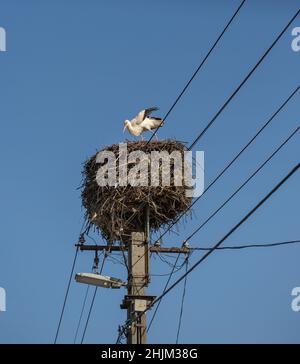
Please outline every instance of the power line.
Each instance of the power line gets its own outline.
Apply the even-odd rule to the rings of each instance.
[[[94,291],[91,303],[88,314],[84,329],[83,334],[81,340],[81,342],[79,343],[83,344],[83,342],[86,332],[87,328],[90,318],[92,310],[96,296],[96,294],[98,289],[97,285],[94,289]]]
[[[210,221],[225,205],[244,187],[262,168],[270,161],[293,136],[299,131],[300,127],[299,127],[294,130],[284,142],[278,147],[276,149],[246,180],[234,193],[230,195],[230,197],[226,199],[224,203],[209,216],[191,235],[186,239],[183,241],[185,242],[189,241],[192,237]],[[166,291],[170,281],[174,272],[174,268],[170,274],[167,282],[164,288],[163,292],[165,292]],[[148,328],[148,331],[153,321],[159,307],[161,300],[158,305],[157,304],[156,309],[153,315]],[[200,249],[190,249],[193,250],[206,250],[208,249],[204,249],[198,248]],[[180,254],[179,253],[177,258],[178,259]],[[176,266],[177,261],[177,259],[175,264]],[[223,249],[225,248],[227,247],[223,247]],[[231,248],[233,247],[229,247],[227,248]],[[238,248],[242,249],[242,247]],[[237,246],[236,249],[238,249]]]
[[[112,256],[112,254],[108,259],[114,264],[118,264],[124,266],[126,269],[126,264],[117,258]],[[122,251],[123,253],[125,252],[123,251]]]
[[[212,46],[210,50],[201,62],[197,69],[196,70],[179,95],[171,107],[168,111],[163,119],[164,121],[168,117],[180,99],[186,91],[189,86],[197,74],[203,66],[207,59],[223,36],[234,19],[244,4],[246,0],[243,0],[240,5],[231,18],[215,42]],[[138,211],[135,211],[132,215],[125,223],[125,225],[129,224],[136,215]],[[148,141],[147,141],[146,145],[148,145],[161,126],[161,124],[154,132]],[[138,210],[139,210],[145,207],[146,205],[147,204],[143,203]]]
[[[248,244],[235,246],[231,246],[219,247],[215,250],[238,250],[250,248],[266,248],[279,246],[295,244],[300,243],[300,240],[292,240],[290,241],[286,241],[273,243],[257,244]],[[184,280],[183,294],[182,295],[181,306],[178,326],[176,340],[176,344],[178,344],[180,331],[182,322],[184,303],[186,291],[187,275]],[[212,249],[212,247],[191,247],[189,251],[208,251]],[[149,331],[151,325],[157,313],[158,308],[161,302],[160,300],[156,307],[156,309],[151,319],[150,324],[147,331]],[[169,276],[167,283],[163,292],[165,291],[172,276],[173,272],[167,274],[163,274]],[[188,261],[185,262],[186,268],[186,272],[188,267]]]
[[[156,241],[160,240],[172,227],[175,224],[186,214],[186,212],[190,210],[194,205],[225,172],[237,159],[253,141],[282,108],[300,88],[299,86],[289,97],[279,109],[272,116],[246,145],[233,159],[221,172],[209,185],[203,192],[202,195],[195,199],[191,205],[181,214],[178,217],[172,224]],[[245,185],[265,166],[280,150],[299,130],[300,127],[298,127],[288,137],[262,164],[227,200],[200,226],[197,231],[198,231],[226,205]],[[134,263],[136,264],[143,256]],[[186,239],[187,242],[191,237],[191,236]],[[148,252],[150,248],[149,246]]]
[[[165,285],[164,290],[164,291],[166,290],[171,279],[174,273],[176,273],[182,269],[186,262],[186,258],[182,265],[178,267],[176,267],[176,265],[180,257],[180,253],[179,253],[176,258],[175,262],[172,266],[172,269],[170,273],[166,274],[158,274],[155,276],[168,276],[168,279]],[[156,316],[160,305],[160,301],[156,307],[149,324],[148,327],[147,332],[149,331]],[[154,276],[156,275],[151,275]]]
[[[191,144],[187,150],[191,150],[200,139],[206,132],[218,117],[231,101],[247,81],[256,70],[275,45],[279,40],[300,12],[300,10],[299,9],[296,13],[280,33],[256,64],[251,70],[240,84],[223,105],[215,115],[205,127]]]
[[[83,302],[80,315],[77,326],[75,334],[73,343],[75,344],[77,339],[78,334],[82,319],[85,308],[90,287],[90,285],[88,285],[86,291]],[[93,272],[94,269],[96,269],[98,263],[96,263],[96,259],[98,259],[98,253],[96,253],[93,265],[91,271]],[[91,237],[89,236],[94,242],[96,246],[98,245],[95,240]]]
[[[167,230],[162,233],[156,241],[162,239],[181,218],[197,203],[214,184],[221,178],[224,174],[238,159],[244,152],[254,141],[263,131],[274,119],[282,110],[300,89],[299,85],[288,97],[263,125],[256,133],[245,145],[235,156],[211,182],[199,197],[197,197],[189,207],[182,213],[178,216],[175,220],[167,229]]]
[[[212,124],[215,120],[226,107],[233,98],[237,93],[241,87],[242,87],[255,71],[260,64],[281,37],[285,31],[295,18],[298,14],[300,11],[300,9],[293,18],[278,37],[264,54],[262,58],[259,61],[249,73],[247,76],[235,91],[230,97],[219,111],[211,121],[209,125],[207,125],[205,129],[200,133],[196,139],[191,145],[189,149],[191,149],[198,141],[204,134]],[[150,137],[150,139],[148,142],[152,139]]]
[[[55,337],[54,344],[56,344],[57,340],[61,325],[62,319],[63,317],[66,304],[72,279],[77,258],[79,249],[79,246],[77,246],[73,262],[69,279],[66,292],[65,295],[62,308],[60,317],[56,333]]]
[[[82,319],[82,318],[84,311],[88,295],[90,287],[90,285],[88,285],[86,289],[86,291],[82,307],[79,319],[77,326],[75,335],[73,343],[75,344],[76,342],[79,330]]]
[[[287,240],[289,241],[284,241],[272,243],[250,243],[242,245],[226,246],[222,246],[217,248],[216,250],[241,250],[251,248],[265,248],[281,246],[290,245],[296,245],[300,243],[300,240]],[[213,247],[194,247],[194,246],[189,248],[190,253],[191,252],[196,251],[207,251],[211,249]],[[159,276],[157,277],[164,276],[170,276],[171,272],[167,273],[157,274],[152,274],[150,275],[154,277]],[[181,270],[183,266],[184,265],[182,265],[175,270],[173,274]]]
[[[234,97],[255,71],[281,37],[289,26],[300,12],[300,10],[298,10],[298,11],[283,30],[263,55],[258,62],[252,69],[248,74],[246,77],[234,92],[229,98],[218,112],[204,129],[197,137],[192,143],[188,149],[190,150],[199,140],[222,112]],[[122,331],[120,331],[119,337],[117,341],[118,342],[122,334]],[[165,294],[169,291],[167,290],[162,294]],[[157,303],[157,300],[153,301]]]
[[[163,256],[161,256],[161,255],[158,251],[157,254],[160,260],[164,263],[168,265],[172,268],[175,267],[175,269],[178,269],[182,266],[177,266],[176,264],[169,261],[164,257],[165,256],[168,254],[163,254],[165,255]]]
[[[265,166],[291,139],[295,134],[299,131],[300,127],[298,127],[282,142],[262,164],[244,181],[237,190],[235,190],[233,194],[232,194],[223,202],[221,206],[212,213],[193,233],[189,235],[187,239],[185,239],[185,242],[189,241],[192,237],[210,221],[238,192],[245,187],[248,182]]]
[[[242,245],[218,247],[216,250],[239,250],[251,248],[265,248],[281,246],[289,245],[298,244],[300,243],[300,240],[291,240],[289,241],[284,241],[272,243],[267,243],[259,244],[255,243]],[[168,280],[163,291],[164,292],[167,288],[173,274],[179,271],[182,267],[181,267],[175,271],[174,270],[167,274],[163,274],[151,275],[154,276],[169,276]],[[212,249],[212,247],[191,247],[189,252],[198,251],[208,251]],[[159,301],[157,305],[154,313],[152,317],[147,331],[149,330],[156,315],[161,301]]]
[[[169,277],[165,285],[165,286],[163,291],[164,293],[167,288],[173,274],[177,263],[179,258],[180,254],[178,254],[172,270],[169,274]],[[154,320],[160,305],[160,302],[159,302],[155,309],[155,310],[149,323],[147,331],[147,333],[150,329]]]
[[[216,248],[216,250],[236,250],[252,248],[266,248],[280,246],[297,244],[300,243],[300,240],[291,240],[289,241],[284,241],[272,243],[268,243],[260,244],[257,243],[253,244],[249,244],[233,246],[225,246]],[[190,250],[193,251],[207,251],[211,250],[212,247],[191,247]]]
[[[145,310],[140,313],[133,319],[126,322],[121,331],[122,333],[127,328],[129,324],[135,321],[149,310],[156,304],[159,302],[173,289],[189,274],[197,267],[226,240],[230,236],[243,224],[269,199],[272,195],[288,181],[288,179],[292,177],[300,167],[300,162],[293,167],[293,168],[267,195],[257,203],[255,207],[250,210],[234,227],[230,229],[228,233],[221,239],[205,254],[184,274],[178,279],[164,292],[153,301]]]
[[[177,332],[176,340],[176,344],[178,344],[180,331],[181,329],[183,313],[184,303],[186,293],[187,275],[186,275],[184,279],[183,293],[182,296],[180,312],[179,319],[178,327]],[[185,264],[186,264],[186,273],[188,269],[188,265],[189,261],[188,259],[189,257],[187,256]]]
[[[83,302],[80,315],[79,318],[75,334],[73,342],[75,345],[77,338],[78,334],[82,319],[85,308],[90,287],[90,285],[88,285],[86,291]],[[85,233],[86,233],[86,237],[90,238],[96,246],[98,245],[96,240],[91,236],[89,234],[89,227],[87,227]],[[95,259],[91,270],[93,271],[95,262]],[[82,243],[86,242],[84,240],[80,242]],[[97,256],[98,258],[98,255]]]
[[[193,201],[191,205],[188,206],[186,210],[179,215],[175,220],[156,240],[156,242],[163,238],[182,217],[202,198],[205,194],[224,174],[236,161],[253,142],[274,119],[282,110],[295,95],[299,90],[300,86],[297,86],[296,88],[278,108],[256,133],[246,144],[235,156],[223,169],[213,180],[203,192],[202,194]]]
[[[300,167],[300,163],[298,163],[266,196],[258,202],[256,206],[239,221],[224,237],[220,240],[202,257],[184,274],[177,280],[161,295],[154,301],[152,305],[159,301],[168,293],[189,274],[200,264],[213,252],[245,222],[249,219],[252,214],[258,209],[288,180]]]
[[[81,340],[81,344],[83,343],[85,336],[88,325],[90,318],[93,307],[95,300],[98,287],[96,285],[94,292],[91,303],[87,318],[84,329],[83,334]],[[106,252],[103,258],[101,268],[99,274],[101,275],[102,272],[104,267],[104,264],[108,256],[108,252],[107,254]]]
[[[168,273],[164,273],[150,274],[150,277],[159,277],[168,276],[172,273],[169,272]],[[179,267],[174,270],[174,273],[176,273],[180,271],[183,267],[185,265],[183,265]]]
[[[126,266],[127,274],[129,274],[129,269],[128,262],[126,258],[125,252],[122,250],[122,254],[124,262],[125,268]],[[123,241],[122,236],[120,236],[121,241],[121,245],[125,246],[125,245]]]
[[[232,22],[237,15],[244,4],[246,0],[243,0],[222,31],[214,43],[211,47],[209,51],[203,59],[193,74],[180,93],[166,114],[163,119],[165,121],[179,101],[186,91],[198,73],[204,65],[207,60],[223,36],[226,32]],[[146,145],[151,141],[157,132],[158,130],[162,125],[162,124],[157,128],[156,128],[154,132],[148,141]]]
[[[283,241],[272,243],[254,243],[241,245],[231,246],[218,247],[216,250],[239,250],[251,248],[265,248],[281,246],[297,244],[300,243],[300,240],[290,240],[288,241]],[[180,267],[176,271],[172,270],[170,273],[153,275],[151,276],[169,276],[168,280],[163,291],[164,293],[167,288],[172,276],[174,273],[179,271],[182,267]],[[197,251],[208,251],[212,249],[212,247],[190,247],[190,252]],[[149,324],[147,332],[149,331],[152,324],[156,315],[161,302],[162,301],[159,301]],[[184,290],[182,301],[184,300],[185,291],[185,287]],[[177,338],[176,343],[178,343],[178,337],[179,335],[177,333]],[[178,330],[180,330],[180,325],[182,324],[179,324]],[[186,285],[186,281],[185,280],[184,285],[185,286]],[[182,308],[181,308],[181,312],[184,309]],[[182,302],[182,306],[180,307],[184,307]],[[182,316],[182,313],[179,315]],[[179,258],[179,253],[178,256]]]
[[[69,292],[73,274],[78,254],[79,247],[78,245],[76,250],[74,258],[68,283],[67,288],[64,299],[60,317],[55,337],[54,342],[54,344],[56,344],[61,325],[62,320]],[[88,230],[88,226],[85,227],[87,221],[83,221],[80,231],[79,236],[78,243],[84,243],[85,241],[84,235],[86,234]]]
[[[204,223],[203,223],[184,241],[187,242],[193,236],[207,223],[233,198],[258,172],[269,162],[292,137],[299,131],[300,127],[297,127],[281,145],[266,159],[244,183],[225,201],[218,209],[214,211],[214,213],[207,218]],[[171,272],[164,288],[163,295],[167,290],[167,288],[170,281],[174,272],[175,267],[177,262],[177,259]],[[157,313],[160,303],[160,301],[153,315],[147,330],[148,332],[150,328]],[[179,254],[177,258],[178,260],[179,256]]]

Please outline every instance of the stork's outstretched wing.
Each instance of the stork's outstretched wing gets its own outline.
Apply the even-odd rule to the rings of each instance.
[[[152,130],[157,128],[164,124],[164,122],[161,118],[157,118],[151,117],[153,118],[148,118],[142,122],[141,126],[145,129],[143,130]]]
[[[157,107],[151,107],[153,108],[148,108],[143,110],[139,112],[139,114],[135,117],[134,122],[135,125],[138,125],[153,112],[159,110]]]

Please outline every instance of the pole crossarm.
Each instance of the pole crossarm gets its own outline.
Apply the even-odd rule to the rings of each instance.
[[[93,245],[75,244],[76,248],[78,246],[81,251],[104,251],[102,250],[109,251],[127,251],[129,247],[116,245],[115,246],[101,245]],[[192,249],[185,247],[160,247],[152,246],[149,248],[149,252],[154,253],[181,253],[185,254],[189,253]]]

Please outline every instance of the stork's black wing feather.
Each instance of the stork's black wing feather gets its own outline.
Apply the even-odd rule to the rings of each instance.
[[[150,119],[158,120],[162,120],[162,118],[158,117],[150,117]]]
[[[144,118],[144,119],[149,116],[152,112],[159,110],[160,109],[156,107],[152,107],[152,108],[145,109]]]

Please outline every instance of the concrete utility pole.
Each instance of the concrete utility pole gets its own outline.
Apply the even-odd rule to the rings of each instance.
[[[146,290],[150,282],[149,275],[149,253],[181,253],[186,254],[190,251],[188,247],[183,247],[179,248],[175,247],[160,247],[150,246],[150,232],[149,209],[147,208],[145,212],[145,222],[144,227],[141,227],[140,231],[131,232],[131,241],[125,246],[118,245],[110,246],[77,244],[82,251],[108,251],[128,251],[128,277],[127,294],[124,298],[120,308],[127,310],[127,316],[128,322],[132,322],[126,332],[127,340],[127,344],[147,344],[147,325],[146,314],[141,315],[138,320],[134,320],[142,312],[155,300],[156,296],[148,296]]]
[[[146,295],[146,288],[149,283],[149,242],[150,238],[149,223],[149,208],[146,208],[145,213],[145,221],[144,228],[139,231],[132,232],[131,237],[131,241],[128,246],[128,293],[124,298],[121,308],[127,308],[127,319],[133,321],[126,334],[128,344],[147,344],[147,329],[146,316],[144,313],[136,322],[135,318],[138,314],[146,309],[148,305],[155,297],[150,297]]]
[[[146,309],[147,305],[146,291],[149,281],[149,258],[148,245],[143,232],[133,232],[131,242],[128,248],[128,265],[129,269],[128,280],[128,295],[125,296],[123,304],[127,307],[127,316],[128,320],[134,319],[138,313]],[[147,340],[146,330],[147,326],[146,321],[146,316],[145,314],[140,317],[138,321],[133,322],[127,333],[127,344],[145,344]]]

